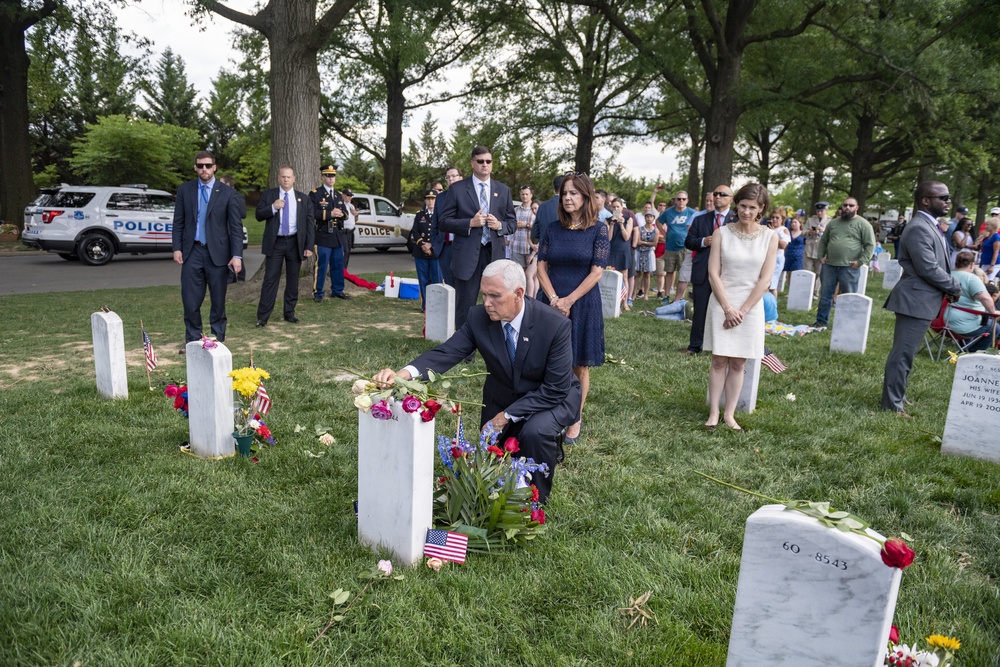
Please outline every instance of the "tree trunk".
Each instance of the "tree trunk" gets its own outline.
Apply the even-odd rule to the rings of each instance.
[[[731,186],[733,171],[733,156],[739,118],[741,113],[738,107],[738,92],[740,76],[741,54],[735,54],[727,58],[720,58],[715,84],[712,91],[712,101],[706,123],[705,175],[704,179],[706,188],[714,188],[720,185]]]
[[[696,207],[701,210],[703,206],[699,177],[700,170],[701,150],[703,142],[703,138],[699,135],[697,128],[690,133],[689,166],[687,180],[688,202],[689,206]],[[700,130],[700,122],[696,127]]]
[[[979,179],[978,190],[976,218],[975,230],[978,230],[986,218],[989,207],[989,202],[991,186],[991,177],[989,173],[985,171]]]
[[[812,215],[815,211],[814,206],[821,200],[824,181],[824,176],[825,168],[822,164],[817,166],[812,175],[812,185],[809,204],[812,208],[806,211],[808,215]]]
[[[582,98],[577,124],[577,141],[575,153],[575,171],[591,174],[591,165],[593,153],[593,148],[595,125],[595,116],[592,108],[584,110]]]
[[[0,22],[0,157],[0,222],[12,223],[21,228],[23,224],[23,209],[32,199],[36,191],[32,178],[31,144],[28,129],[29,123],[27,82],[29,61],[25,46],[24,31],[26,27],[15,10],[5,10],[5,14],[14,11],[15,16],[5,16]]]
[[[386,100],[387,108],[385,148],[385,159],[383,165],[383,195],[392,202],[397,203],[401,202],[401,185],[403,126],[405,111],[405,89],[402,84],[403,73],[399,70],[398,63],[391,71],[391,80],[387,80],[387,96]]]
[[[271,146],[269,186],[276,187],[279,167],[284,164],[291,165],[295,170],[297,188],[302,191],[308,191],[320,185],[320,140],[319,125],[320,81],[317,66],[317,51],[306,46],[302,35],[312,27],[315,16],[295,16],[296,3],[292,4],[277,20],[272,21],[268,36],[271,66],[269,75],[271,120]]]
[[[858,127],[856,131],[857,144],[850,157],[851,179],[849,194],[858,201],[858,211],[864,211],[872,170],[874,166],[874,135],[877,118],[876,113],[865,110],[858,119]]]

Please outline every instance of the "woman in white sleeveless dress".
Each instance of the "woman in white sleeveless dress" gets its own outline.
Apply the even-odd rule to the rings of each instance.
[[[713,234],[708,270],[712,293],[709,301],[703,348],[712,351],[712,361],[709,378],[709,394],[710,412],[705,427],[712,431],[719,423],[721,398],[724,391],[727,398],[723,419],[731,429],[743,430],[735,420],[735,411],[744,378],[745,359],[763,357],[765,320],[761,299],[769,287],[775,269],[778,238],[774,231],[760,222],[770,205],[769,193],[761,184],[752,183],[744,186],[733,196],[738,221],[718,228]]]

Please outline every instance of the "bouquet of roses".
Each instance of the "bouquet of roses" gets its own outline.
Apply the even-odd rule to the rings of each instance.
[[[528,481],[535,475],[548,475],[548,465],[535,463],[531,458],[516,457],[520,443],[514,438],[508,438],[501,447],[497,445],[499,434],[489,423],[474,446],[465,437],[461,419],[455,439],[439,435],[438,452],[448,472],[437,480],[442,493],[435,499],[435,525],[468,535],[468,550],[473,551],[489,551],[512,546],[524,546],[544,531],[545,514],[538,502],[538,489]]]
[[[188,390],[186,385],[169,384],[163,392],[166,397],[174,399],[173,407],[186,418],[189,416],[188,405]]]
[[[440,409],[445,406],[454,413],[461,404],[482,405],[477,403],[452,399],[447,394],[454,378],[428,370],[428,381],[423,381],[419,378],[407,380],[397,377],[390,387],[382,387],[367,379],[357,379],[351,388],[355,396],[354,405],[363,412],[370,413],[375,419],[388,420],[393,419],[392,405],[399,401],[404,412],[411,413],[418,413],[424,423],[433,420]],[[471,377],[481,374],[462,372],[459,377]],[[349,371],[356,375],[361,374]]]

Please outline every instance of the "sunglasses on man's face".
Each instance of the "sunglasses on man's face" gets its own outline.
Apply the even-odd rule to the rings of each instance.
[[[206,163],[202,164],[196,163],[195,164],[194,166],[196,170],[205,169],[209,169],[213,167],[215,163]]]
[[[481,165],[486,164],[490,164],[492,163],[492,159],[476,159],[476,162]]]
[[[947,203],[951,200],[951,196],[949,195],[938,195],[934,196],[930,196],[929,198],[934,199],[939,199],[942,201]]]
[[[718,191],[711,194],[716,197],[732,197],[732,193]]]

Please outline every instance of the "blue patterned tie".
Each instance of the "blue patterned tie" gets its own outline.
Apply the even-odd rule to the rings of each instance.
[[[286,191],[283,196],[284,206],[282,210],[280,230],[279,234],[282,236],[287,236],[290,234],[289,203],[289,196]]]
[[[485,210],[488,215],[489,210],[489,202],[486,189],[486,183],[479,183],[480,191],[479,199],[481,211]],[[482,245],[488,245],[491,241],[489,229],[484,227],[482,235]]]
[[[210,196],[208,184],[200,184],[200,195],[197,215],[196,240],[201,243],[206,243],[205,225],[207,214],[207,208]]]
[[[516,342],[514,329],[510,323],[505,323],[504,325],[506,348],[512,368],[513,368],[516,351]]]

